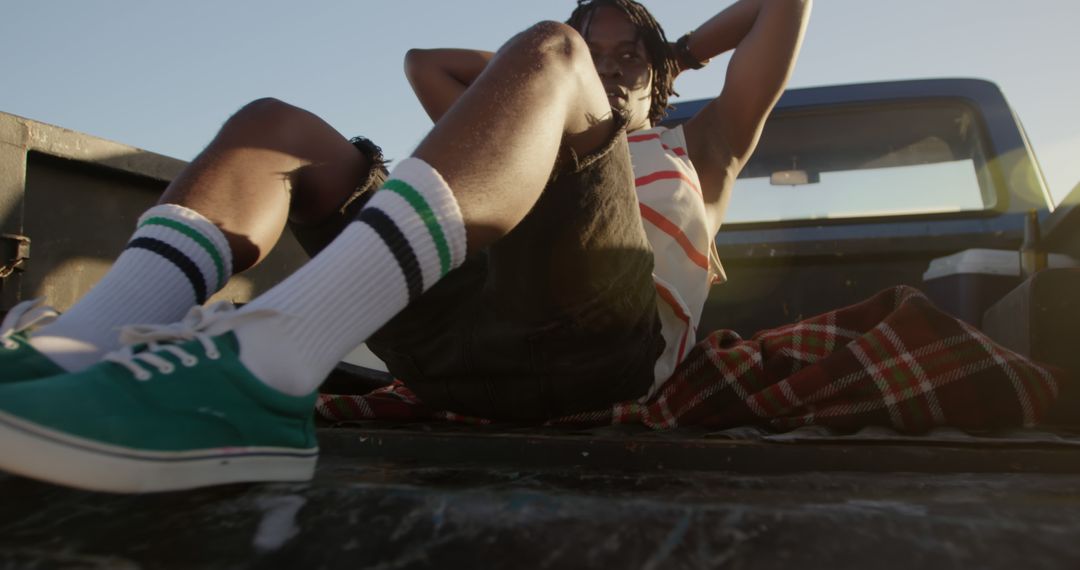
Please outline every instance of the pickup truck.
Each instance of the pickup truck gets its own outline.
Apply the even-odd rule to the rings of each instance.
[[[1026,566],[1073,568],[1080,557],[1080,466],[1074,397],[1067,389],[1045,429],[973,434],[944,429],[913,437],[872,429],[850,434],[803,430],[781,435],[756,429],[652,431],[622,427],[589,429],[371,421],[321,427],[321,463],[311,484],[234,486],[155,496],[117,497],[62,489],[0,474],[5,506],[0,513],[0,567],[380,567],[678,567],[909,566],[1007,568]],[[766,126],[759,148],[739,179],[729,218],[715,240],[730,281],[713,289],[699,333],[727,327],[745,335],[862,300],[883,288],[903,284],[925,290],[940,305],[1017,351],[1066,369],[1074,386],[1080,379],[1080,281],[1080,186],[1054,207],[1020,123],[994,83],[972,79],[934,79],[792,89],[785,93]],[[20,300],[44,294],[62,310],[89,289],[122,246],[135,219],[183,166],[183,162],[10,115],[0,114],[0,303],[5,310]],[[240,302],[264,289],[305,260],[294,240],[286,239],[259,269],[218,294]],[[326,385],[327,390],[367,388],[386,380],[376,372],[344,363]],[[1021,247],[1049,254],[1051,268],[1027,276],[1019,270]],[[677,102],[667,120],[673,123],[689,118],[703,101]]]

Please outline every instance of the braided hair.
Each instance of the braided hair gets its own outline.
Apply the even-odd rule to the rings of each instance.
[[[654,124],[658,124],[667,112],[669,96],[678,94],[673,90],[673,83],[678,71],[669,43],[661,26],[644,6],[633,0],[578,0],[578,5],[566,23],[586,36],[593,12],[601,6],[610,6],[622,12],[638,30],[639,36],[643,42],[653,72],[649,119]]]

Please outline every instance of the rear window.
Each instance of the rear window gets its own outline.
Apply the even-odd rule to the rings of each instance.
[[[994,209],[997,195],[987,174],[981,127],[972,110],[961,102],[932,102],[915,104],[849,107],[810,111],[788,111],[769,118],[757,150],[737,180],[726,223],[838,219],[884,216],[899,216]]]

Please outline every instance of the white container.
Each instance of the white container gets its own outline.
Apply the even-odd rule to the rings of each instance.
[[[932,260],[923,275],[923,290],[935,305],[949,313],[975,326],[981,326],[982,316],[986,309],[1022,282],[1020,275],[1020,259],[1018,250],[970,249]],[[1049,268],[1080,266],[1080,262],[1067,255],[1049,254],[1047,262]]]
[[[1018,251],[989,249],[976,249],[965,250],[948,256],[935,259],[931,261],[927,270],[923,275],[924,282],[952,275],[973,274],[1011,276],[1018,277],[1020,273],[1020,259]],[[1080,262],[1070,256],[1063,254],[1048,254],[1047,268],[1075,267],[1080,266]]]

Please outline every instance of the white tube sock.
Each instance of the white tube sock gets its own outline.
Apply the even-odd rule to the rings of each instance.
[[[463,263],[466,250],[464,222],[456,200],[446,182],[430,165],[414,157],[399,162],[382,188],[376,192],[357,217],[331,244],[293,275],[241,309],[240,313],[269,308],[278,314],[241,323],[234,331],[239,341],[241,362],[257,377],[278,390],[295,396],[311,393],[340,360],[450,270]]]
[[[224,285],[231,275],[232,254],[225,236],[212,222],[193,210],[175,204],[165,204],[152,207],[140,217],[137,227],[126,247],[105,276],[78,303],[52,323],[38,329],[30,339],[30,344],[66,370],[77,371],[96,363],[103,354],[119,348],[119,326],[130,324],[153,324],[177,321],[194,305],[201,304]]]

